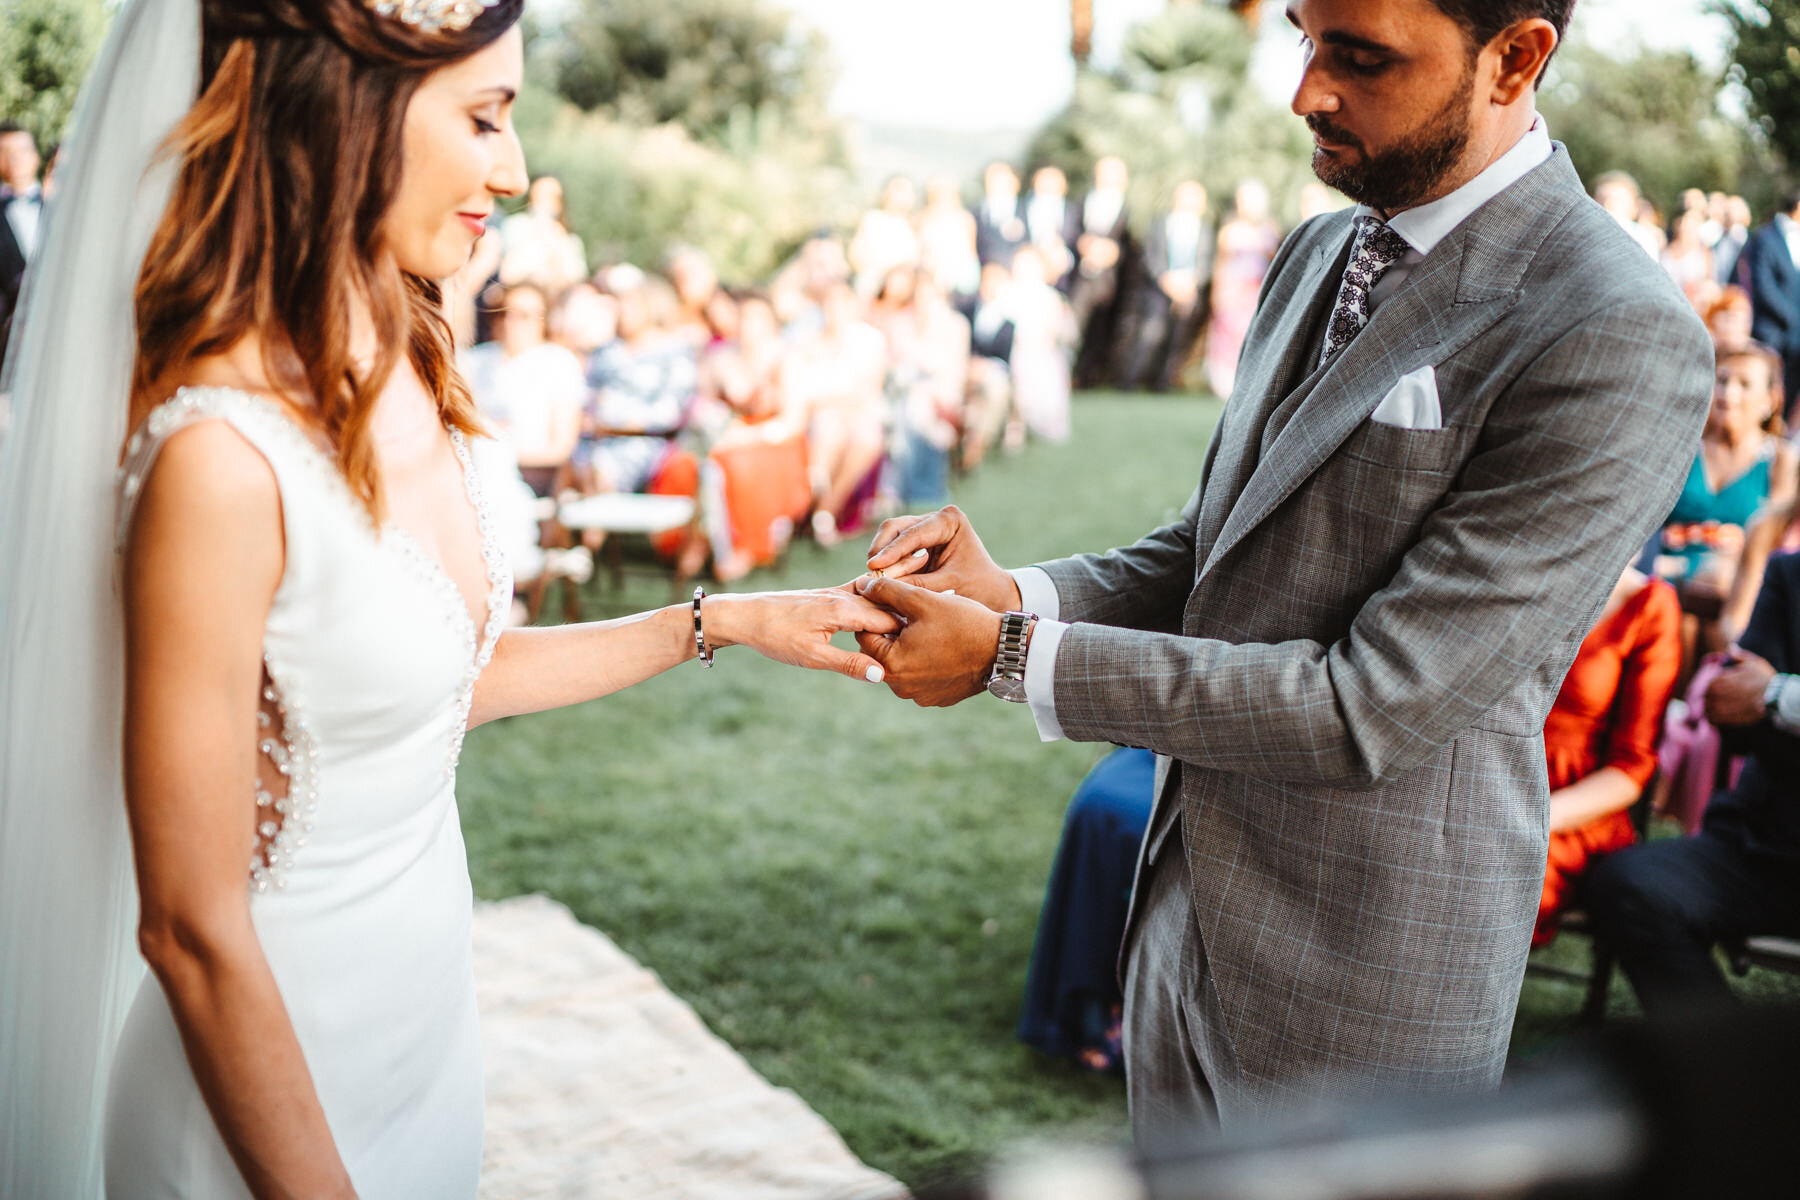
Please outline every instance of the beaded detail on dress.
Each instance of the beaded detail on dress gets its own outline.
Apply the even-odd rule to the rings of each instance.
[[[406,530],[389,522],[378,529],[332,459],[273,400],[226,388],[185,388],[154,410],[129,441],[120,471],[116,545],[123,550],[141,487],[158,450],[168,437],[190,424],[231,414],[250,415],[260,429],[272,434],[360,519],[358,523],[439,600],[442,614],[464,643],[465,663],[455,702],[455,720],[446,759],[446,776],[453,781],[477,679],[492,657],[510,600],[510,579],[493,527],[491,512],[463,433],[450,429],[450,440],[463,474],[465,492],[476,515],[487,582],[486,619],[478,637],[461,591],[445,570]],[[317,773],[319,752],[294,672],[265,647],[263,699],[273,708],[258,708],[258,749],[286,784],[285,797],[256,781],[256,843],[250,866],[250,887],[258,892],[282,888],[301,848],[314,828],[318,795]]]
[[[257,808],[256,850],[250,864],[251,887],[258,892],[283,888],[296,854],[314,828],[318,793],[317,781],[318,749],[293,682],[278,682],[278,668],[271,656],[265,656],[266,680],[261,698],[274,706],[279,717],[279,731],[266,709],[258,708],[259,750],[286,782],[285,795],[276,796],[258,780],[255,792]]]
[[[476,515],[488,585],[486,622],[472,660],[466,668],[460,688],[458,706],[446,773],[453,781],[466,731],[476,681],[491,659],[511,603],[511,579],[493,524],[492,512],[465,437],[460,430],[450,430],[450,436],[453,449],[462,467],[466,494]],[[460,592],[452,584],[457,606],[466,615]]]

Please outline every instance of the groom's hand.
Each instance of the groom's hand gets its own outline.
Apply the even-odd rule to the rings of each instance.
[[[952,592],[976,601],[997,613],[1020,608],[1019,590],[1013,578],[993,561],[962,511],[952,505],[923,517],[897,517],[884,522],[876,534],[867,563],[870,571],[936,592]]]
[[[897,634],[859,633],[856,638],[863,651],[882,665],[888,685],[895,695],[928,706],[951,706],[985,689],[997,654],[1000,626],[999,614],[964,596],[939,593],[907,582],[868,576],[855,584],[862,597],[903,618],[906,627]]]

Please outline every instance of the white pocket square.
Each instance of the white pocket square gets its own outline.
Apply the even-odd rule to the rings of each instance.
[[[1427,364],[1401,377],[1371,414],[1371,420],[1385,425],[1411,430],[1437,430],[1444,427],[1433,367]]]

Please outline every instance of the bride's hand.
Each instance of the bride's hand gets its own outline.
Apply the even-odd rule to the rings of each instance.
[[[709,646],[747,645],[774,661],[807,668],[835,671],[850,677],[880,683],[884,677],[883,668],[870,656],[831,645],[830,638],[837,632],[896,633],[902,627],[899,618],[847,589],[711,595],[702,602],[705,633]]]

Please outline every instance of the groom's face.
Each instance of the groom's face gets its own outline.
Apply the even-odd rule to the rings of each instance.
[[[1478,57],[1463,27],[1442,12],[1432,0],[1292,0],[1287,16],[1300,32],[1305,65],[1292,109],[1306,120],[1315,138],[1313,168],[1320,179],[1356,200],[1389,214],[1433,200],[1449,191],[1468,152],[1475,103]]]

